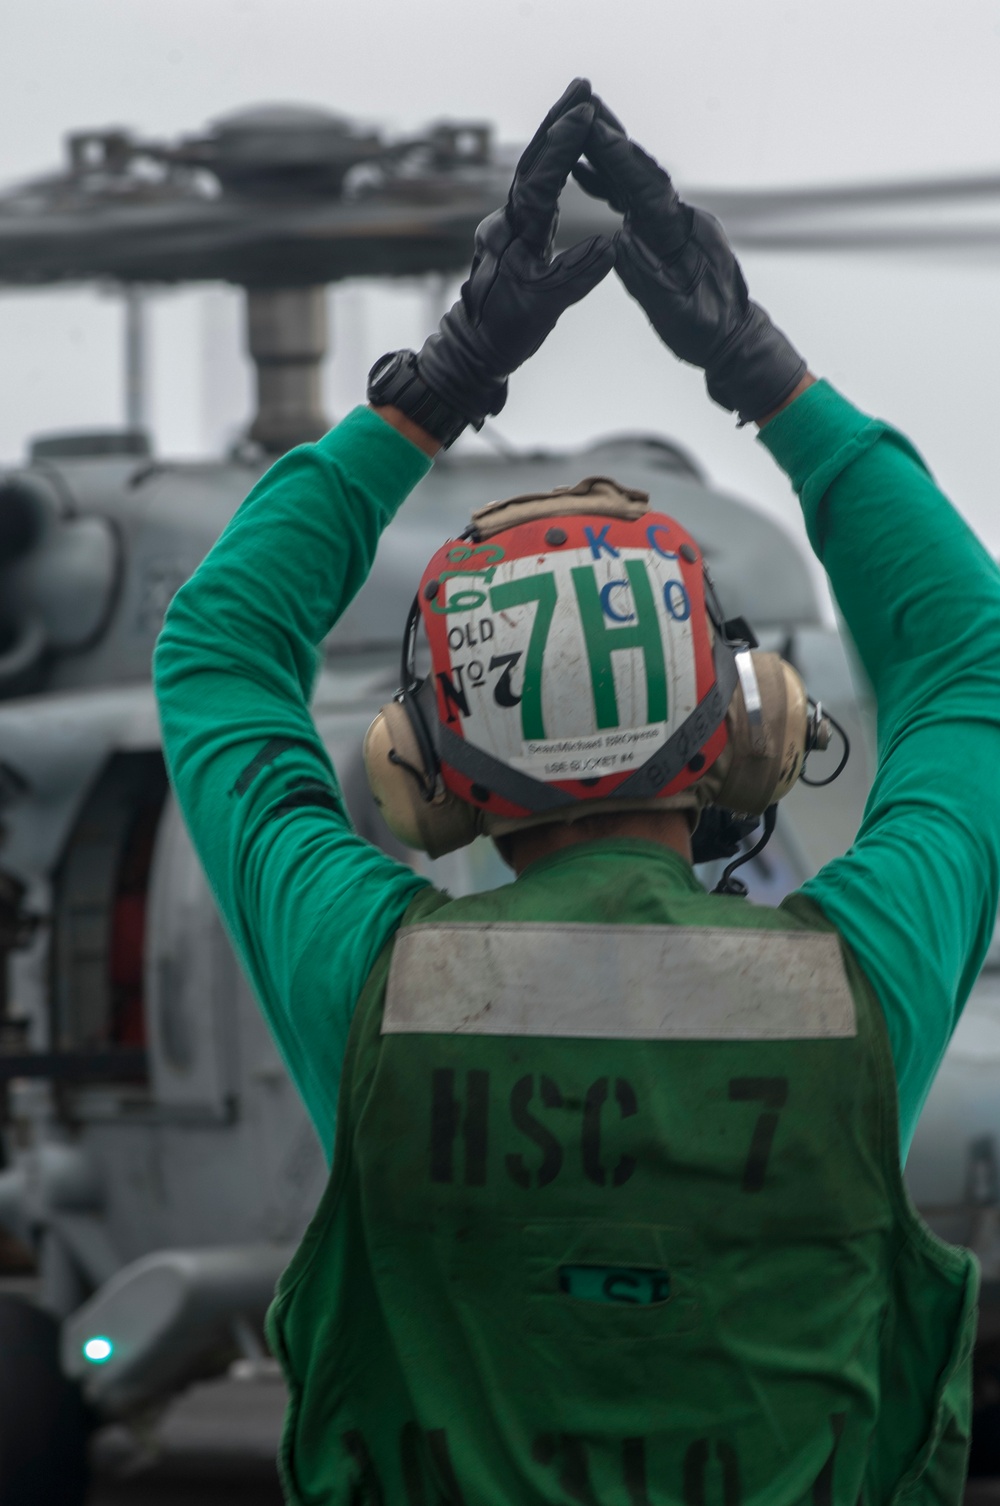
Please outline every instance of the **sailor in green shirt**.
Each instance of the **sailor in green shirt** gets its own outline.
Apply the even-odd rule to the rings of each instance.
[[[171,775],[223,915],[285,1058],[334,1163],[328,1192],[279,1292],[269,1325],[292,1395],[281,1460],[291,1502],[652,1505],[664,1503],[959,1502],[965,1468],[976,1279],[972,1257],[936,1242],[908,1206],[899,1161],[991,938],[1000,886],[1000,571],[939,491],[909,442],[810,377],[796,351],[753,302],[719,226],[678,199],[668,178],[579,80],[549,114],[519,165],[507,206],[483,224],[463,296],[422,350],[375,370],[373,404],[274,465],[170,607],[155,670]],[[789,478],[878,702],[878,769],[856,841],[775,911],[702,890],[690,867],[690,823],[707,790],[721,796],[736,722],[711,716],[736,656],[710,636],[696,543],[623,487],[530,501],[443,551],[424,575],[418,606],[442,670],[437,621],[472,585],[529,635],[493,704],[525,733],[516,755],[498,758],[510,722],[497,720],[476,767],[472,717],[443,686],[421,702],[430,746],[410,748],[398,705],[370,749],[377,779],[411,781],[413,823],[425,821],[419,782],[448,810],[449,832],[491,829],[518,876],[504,889],[455,901],[354,834],[308,707],[318,645],[365,579],[380,535],[444,441],[503,405],[507,377],[612,265],[674,354],[705,369],[710,396],[749,421]],[[583,733],[612,727],[628,696],[645,706],[636,735],[674,737],[682,696],[703,709],[700,742],[672,772],[663,751],[664,785],[610,810],[624,765],[598,765],[595,788],[537,763],[557,759],[547,718],[576,701]],[[622,233],[550,259],[556,198],[570,170],[623,213]],[[544,652],[529,677],[532,625],[573,601],[590,665],[571,698],[559,689],[581,654]],[[613,633],[625,632],[646,673],[618,671]],[[771,784],[772,797],[799,769],[794,756]],[[660,648],[646,630],[654,606],[663,625]],[[752,682],[738,691],[753,723]]]

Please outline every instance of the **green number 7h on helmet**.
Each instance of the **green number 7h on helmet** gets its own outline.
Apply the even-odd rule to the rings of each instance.
[[[497,839],[525,827],[632,809],[671,808],[687,811],[693,829],[706,806],[758,817],[779,801],[801,775],[808,752],[829,742],[829,721],[808,696],[797,671],[777,654],[761,652],[745,622],[726,622],[696,541],[676,520],[650,509],[648,495],[604,477],[590,477],[571,487],[494,502],[476,512],[462,538],[442,544],[424,571],[403,638],[401,690],[377,715],[365,739],[365,764],[373,794],[390,828],[404,843],[438,857],[485,833]],[[422,624],[429,645],[432,670],[423,678],[415,673],[416,641]]]

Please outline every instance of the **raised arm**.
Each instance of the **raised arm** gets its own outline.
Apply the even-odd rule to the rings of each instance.
[[[503,405],[508,374],[538,348],[563,311],[610,271],[614,254],[610,238],[596,238],[552,258],[557,198],[593,120],[589,83],[577,79],[543,122],[517,168],[508,204],[479,227],[472,269],[458,302],[422,349],[377,364],[370,409],[358,409],[316,445],[297,448],[274,465],[248,497],[212,551],[172,602],[153,665],[167,758],[174,787],[223,917],[281,1050],[326,1148],[331,1150],[339,1075],[353,1008],[375,959],[425,881],[353,833],[336,778],[308,711],[319,645],[368,576],[380,535],[443,443]]]
[[[876,696],[878,764],[861,827],[850,850],[805,884],[803,893],[821,907],[852,945],[883,1002],[897,1069],[902,1143],[907,1148],[926,1095],[989,945],[997,914],[1000,868],[1000,569],[937,487],[908,441],[886,425],[861,414],[825,383],[818,383],[762,430],[761,440],[787,472],[800,497],[811,542],[823,565]]]
[[[218,904],[281,1052],[327,1148],[332,1147],[333,1117],[344,1042],[357,992],[387,936],[424,881],[358,837],[351,828],[333,769],[308,711],[320,642],[365,580],[382,530],[431,464],[425,454],[373,412],[359,408],[316,445],[302,446],[278,461],[255,487],[203,564],[173,600],[157,647],[154,669],[167,761],[175,791]]]
[[[849,852],[827,866],[803,887],[855,950],[883,1005],[896,1065],[902,1145],[908,1146],[922,1103],[986,952],[996,918],[1000,875],[1000,571],[937,487],[911,445],[889,427],[858,412],[825,383],[814,383],[797,351],[751,297],[719,222],[679,200],[667,173],[633,142],[601,104],[587,147],[590,163],[575,170],[582,187],[612,202],[625,215],[616,264],[621,279],[675,355],[704,369],[710,397],[761,427],[760,437],[799,491],[811,544],[827,570],[835,596],[875,692],[878,708],[878,767],[862,826]]]

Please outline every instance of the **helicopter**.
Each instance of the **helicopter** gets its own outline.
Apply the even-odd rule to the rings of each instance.
[[[72,134],[65,168],[0,194],[0,284],[22,286],[111,279],[124,289],[131,418],[135,419],[141,286],[220,279],[245,288],[247,345],[256,370],[257,407],[244,441],[225,458],[181,463],[158,457],[142,428],[42,435],[0,484],[0,1227],[35,1254],[38,1303],[0,1297],[0,1499],[42,1502],[46,1461],[57,1460],[67,1501],[82,1499],[86,1430],[95,1421],[140,1419],[197,1378],[264,1363],[262,1314],[325,1186],[327,1163],[231,950],[167,781],[150,678],[150,656],[167,607],[273,457],[326,431],[319,374],[327,343],[326,285],[348,277],[421,277],[464,270],[476,224],[505,197],[515,154],[496,148],[487,124],[447,122],[395,142],[320,109],[286,106],[246,110],[179,142],[144,141],[121,129]],[[572,474],[611,474],[641,488],[698,536],[726,611],[752,622],[762,647],[780,649],[844,726],[856,751],[843,778],[817,798],[798,788],[786,800],[773,842],[748,865],[751,897],[773,904],[851,842],[868,788],[871,712],[795,542],[768,516],[713,486],[681,445],[659,435],[619,435],[571,451],[444,454],[382,540],[369,581],[325,643],[313,710],[359,832],[457,894],[496,885],[509,876],[486,841],[434,862],[403,850],[382,823],[365,781],[360,746],[371,717],[397,686],[399,649],[418,562],[490,499],[564,484]],[[921,1120],[907,1169],[912,1196],[936,1232],[976,1250],[985,1274],[981,1348],[988,1361],[1000,1350],[1000,946],[994,946]],[[994,245],[1000,234],[975,213],[1000,195],[1000,177],[824,190],[698,194],[741,246],[859,250]],[[568,184],[561,211],[561,243],[614,227],[614,215]],[[44,1324],[49,1361],[14,1375],[10,1356]],[[17,1450],[40,1461],[26,1488],[4,1478],[5,1460]],[[972,222],[935,216],[970,204]]]

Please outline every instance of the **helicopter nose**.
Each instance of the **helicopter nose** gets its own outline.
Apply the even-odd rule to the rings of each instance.
[[[92,642],[107,629],[121,575],[121,544],[118,536],[103,516],[74,513],[68,492],[57,490],[47,474],[25,470],[0,476],[0,700],[30,692],[51,656],[76,650]]]

